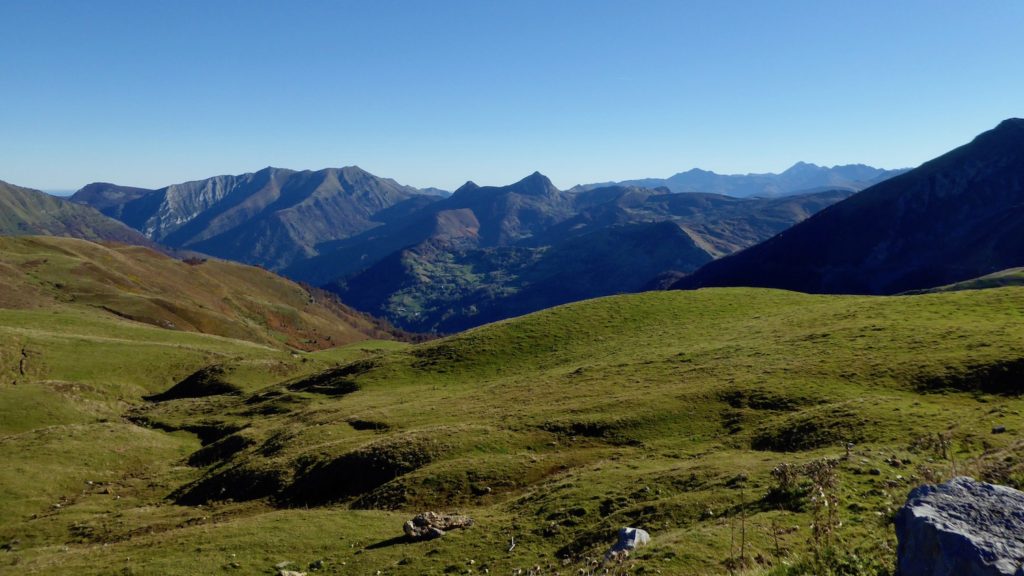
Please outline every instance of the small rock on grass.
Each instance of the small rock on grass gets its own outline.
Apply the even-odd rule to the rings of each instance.
[[[474,521],[467,516],[452,514],[443,514],[435,512],[427,512],[418,515],[404,524],[403,529],[406,536],[414,540],[427,540],[442,537],[447,530],[472,526]]]

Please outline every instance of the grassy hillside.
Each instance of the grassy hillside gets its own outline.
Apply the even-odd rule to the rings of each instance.
[[[16,550],[3,555],[1,573],[20,562],[20,547],[51,546],[72,537],[84,522],[107,522],[123,508],[144,517],[149,506],[160,504],[162,486],[184,476],[179,460],[199,445],[193,434],[173,434],[142,428],[123,418],[126,410],[145,396],[160,392],[197,369],[214,363],[224,367],[224,381],[253,386],[363,357],[375,349],[402,345],[389,342],[369,342],[298,357],[286,351],[216,336],[167,330],[117,318],[88,308],[0,310],[0,450],[7,465],[0,472],[0,506],[6,517],[0,544]],[[102,494],[102,500],[88,501],[88,494]],[[40,573],[54,573],[52,564]]]
[[[1024,285],[1024,268],[1011,268],[976,278],[939,287],[927,290],[917,291],[911,293],[928,293],[943,292],[965,290],[973,290],[1009,286],[1019,286]]]
[[[573,304],[473,330],[444,340],[391,350],[341,349],[294,357],[249,343],[150,328],[89,312],[50,319],[46,310],[2,312],[3,406],[29,406],[24,417],[6,417],[0,449],[8,463],[0,487],[2,562],[22,573],[129,574],[272,574],[280,561],[330,574],[528,573],[575,574],[608,548],[619,525],[645,527],[654,541],[631,559],[630,574],[818,573],[889,574],[895,550],[890,518],[913,484],[960,472],[1020,486],[1024,480],[1020,460],[1024,287],[900,297],[812,296],[769,290],[723,289],[619,296]],[[477,525],[422,544],[402,540],[401,522],[427,509],[468,513]],[[140,397],[166,390],[165,400],[145,402]],[[209,365],[186,385],[171,385]],[[818,487],[832,505],[822,507]]]
[[[0,236],[25,235],[46,235],[63,236],[96,240],[116,241],[136,245],[155,246],[149,239],[125,225],[91,208],[49,195],[41,191],[20,187],[0,181]]]
[[[325,293],[310,294],[309,290],[262,269],[215,260],[192,260],[190,264],[138,246],[102,245],[77,239],[44,237],[0,237],[0,309],[43,309],[88,308],[101,310],[113,315],[164,328],[217,335],[279,347],[319,349],[371,338],[392,337],[386,329],[370,318],[345,308]]]

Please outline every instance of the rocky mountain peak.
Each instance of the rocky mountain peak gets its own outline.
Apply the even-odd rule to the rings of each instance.
[[[552,194],[558,191],[549,178],[537,171],[536,171],[511,186],[516,192],[527,195],[539,196]]]
[[[481,187],[474,182],[470,180],[454,191],[453,195],[463,194],[474,191]]]

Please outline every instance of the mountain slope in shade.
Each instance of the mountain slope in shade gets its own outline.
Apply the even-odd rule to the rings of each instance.
[[[98,244],[78,239],[28,236],[0,238],[0,308],[13,309],[85,308],[102,310],[112,315],[169,329],[217,335],[277,347],[317,349],[373,338],[394,338],[394,333],[377,321],[341,305],[331,295],[316,291],[312,292],[290,281],[259,268],[215,260],[183,262],[143,247]]]
[[[512,185],[497,187],[481,187],[472,182],[467,182],[450,196],[380,227],[337,243],[331,251],[323,250],[321,255],[284,270],[287,275],[315,284],[323,284],[364,269],[395,252],[426,241],[440,242],[452,249],[468,249],[507,246],[525,241],[575,214],[573,194],[558,190],[547,177],[536,172]]]
[[[90,208],[35,190],[13,185],[0,180],[0,235],[47,235],[73,237],[99,241],[111,241],[137,245],[154,246],[153,242],[129,227]]]
[[[703,192],[738,197],[776,197],[825,189],[839,189],[858,191],[907,171],[907,169],[885,170],[861,164],[839,165],[828,167],[802,162],[798,162],[782,173],[744,174],[725,175],[695,168],[664,179],[652,178],[621,181],[619,185],[653,188],[664,187],[674,193],[691,192]],[[607,186],[614,183],[580,185],[577,189],[591,189]]]
[[[887,294],[948,284],[1024,264],[1024,119],[1009,119],[964,145],[909,172],[869,188],[757,246],[712,263],[674,285],[677,289],[710,286],[754,286],[782,288],[807,292]]]
[[[155,191],[151,189],[124,186],[103,182],[98,182],[87,185],[73,194],[70,198],[75,202],[90,206],[113,218],[120,218],[125,205]]]
[[[1018,267],[999,271],[979,277],[929,289],[910,291],[905,294],[916,294],[950,292],[969,290],[977,290],[1015,286],[1024,286],[1024,267]]]
[[[151,191],[98,184],[87,186],[71,197],[75,201],[93,205],[157,241],[176,248],[185,248],[229,259],[281,269],[298,260],[316,256],[320,245],[354,235],[382,224],[376,215],[406,201],[421,202],[439,197],[419,194],[417,190],[371,174],[355,167],[314,171],[295,171],[268,167],[257,172],[235,176],[222,176],[174,185]]]
[[[666,193],[664,188],[654,190],[632,187],[615,186],[581,193],[577,196],[578,214],[547,231],[543,239],[552,239],[603,226],[633,222],[672,221],[688,232],[701,247],[716,258],[732,253],[760,242],[804,219],[826,207],[848,197],[852,192],[845,190],[829,190],[780,198],[754,198],[744,199],[714,194],[696,193]]]
[[[347,303],[412,330],[450,332],[576,300],[642,290],[653,278],[668,270],[688,274],[712,259],[759,242],[850,194],[843,190],[773,199],[742,199],[710,194],[672,194],[667,191],[617,186],[580,192],[560,191],[544,176],[537,173],[504,187],[479,187],[470,181],[445,200],[431,204],[423,210],[339,243],[335,250],[287,269],[287,273],[338,292]]]
[[[579,192],[557,190],[544,175],[535,174],[521,181],[505,187],[479,187],[470,181],[448,198],[403,218],[395,218],[391,223],[336,243],[334,249],[284,270],[286,275],[319,285],[365,270],[389,255],[425,242],[440,243],[452,250],[479,249],[518,245],[536,247],[553,245],[569,237],[609,226],[645,222],[674,221],[693,237],[695,242],[715,258],[760,242],[823,208],[848,196],[850,191],[834,190],[777,199],[741,199],[709,194],[672,194],[663,189],[657,190],[618,186]]]
[[[448,250],[440,243],[430,241],[394,253],[369,268],[346,279],[326,286],[357,308],[386,317],[413,331],[449,333],[570,302],[608,295],[640,291],[648,280],[668,268],[690,272],[712,259],[688,234],[670,221],[611,226],[572,236],[550,246],[538,247],[515,246],[467,250]]]

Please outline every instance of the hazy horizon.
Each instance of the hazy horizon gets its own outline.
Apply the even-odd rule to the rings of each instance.
[[[263,168],[253,169],[242,172],[229,174],[211,174],[205,177],[175,182],[168,182],[162,185],[146,187],[142,186],[134,186],[136,187],[158,189],[175,184],[218,176],[230,175],[234,176],[258,171]],[[767,172],[757,172],[715,173],[725,176],[752,176],[772,174],[780,174],[798,163],[804,161],[797,161],[784,168]],[[38,189],[51,195],[63,197],[72,195],[83,187],[74,188]],[[650,178],[667,178],[692,169],[704,169],[701,167],[691,167],[672,174],[622,178],[617,178],[613,181],[629,181]],[[284,166],[274,166],[274,168],[301,171],[316,171],[331,168],[342,168],[342,166],[325,166],[317,168],[299,168]],[[521,177],[505,182],[474,182],[482,186],[502,186],[511,184],[529,175],[524,173]],[[565,190],[577,185],[598,184],[602,182],[578,182],[574,184],[560,186],[553,181],[558,188]],[[910,166],[891,167],[877,166],[870,167],[888,170],[907,169],[914,168]],[[824,168],[834,168],[841,165],[817,165]],[[134,185],[121,182],[110,182],[119,185],[130,186]],[[108,180],[100,180],[92,182],[84,183],[82,186],[96,182],[109,182]],[[387,174],[373,174],[376,176],[388,178]],[[863,163],[851,162],[842,165],[864,164]],[[451,192],[459,186],[444,189]],[[404,182],[398,182],[404,185],[412,185]],[[817,164],[813,162],[804,162],[808,164]],[[535,171],[543,174],[543,171]]]
[[[96,180],[150,188],[222,174],[246,173],[269,165],[303,170],[352,165],[411,186],[452,189],[467,181],[504,185],[536,170],[548,175],[560,189],[583,183],[667,176],[696,167],[722,174],[780,172],[799,160],[822,165],[861,163],[883,168],[914,167],[1021,113],[1024,78],[1012,73],[1024,49],[1017,27],[1024,14],[1022,3],[925,2],[836,4],[794,0],[772,4],[650,1],[638,4],[606,1],[486,3],[450,0],[427,4],[408,2],[309,2],[297,7],[271,1],[153,4],[109,0],[91,3],[45,0],[0,5],[11,48],[0,57],[0,73],[16,82],[4,95],[0,116],[7,138],[0,140],[0,180],[44,190],[73,190]]]

